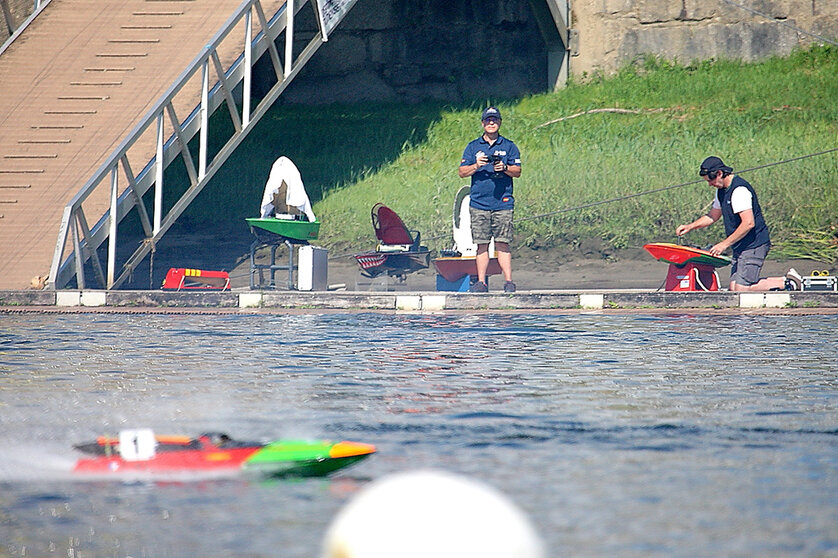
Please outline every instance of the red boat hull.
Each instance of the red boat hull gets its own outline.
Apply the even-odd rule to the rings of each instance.
[[[201,471],[213,471],[236,470],[241,469],[243,464],[251,455],[260,450],[262,446],[245,448],[185,450],[181,451],[168,451],[157,453],[152,459],[133,461],[125,460],[117,455],[78,459],[73,471],[87,473],[140,472],[169,472],[186,470]]]
[[[471,276],[477,276],[477,269],[475,257],[443,257],[432,260],[438,273],[446,280],[453,283],[468,275]],[[488,265],[487,276],[502,274],[497,258],[491,258]]]
[[[122,431],[119,438],[100,436],[96,441],[73,446],[89,456],[78,460],[73,470],[78,473],[94,474],[250,471],[270,476],[322,476],[355,463],[375,453],[375,447],[369,444],[347,441],[339,441],[282,439],[265,444],[257,442],[235,440],[223,433],[207,433],[195,438],[183,436],[155,436],[149,428]]]

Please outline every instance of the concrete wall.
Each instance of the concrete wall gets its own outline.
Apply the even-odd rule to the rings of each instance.
[[[733,0],[737,4],[771,15],[776,19],[766,19],[722,0],[572,0],[572,27],[579,31],[579,55],[571,60],[571,72],[575,75],[598,72],[608,74],[628,62],[649,53],[686,63],[696,60],[722,57],[753,61],[772,55],[787,55],[796,46],[810,44],[814,39],[779,23],[786,23],[834,40],[838,40],[838,0]]]

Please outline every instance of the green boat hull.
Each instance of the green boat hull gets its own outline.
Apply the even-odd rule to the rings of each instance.
[[[369,456],[357,456],[337,459],[330,459],[322,461],[288,462],[277,461],[273,462],[245,463],[243,471],[267,477],[315,477],[326,476],[337,470],[345,468]]]
[[[247,223],[250,225],[255,235],[260,238],[260,234],[267,233],[294,241],[306,242],[318,238],[320,226],[319,220],[312,221],[290,220],[271,218],[246,218]]]
[[[286,477],[298,477],[325,476],[339,469],[347,467],[372,455],[375,451],[374,446],[350,442],[316,442],[305,440],[283,440],[269,444],[248,458],[243,465],[244,470],[265,476]]]

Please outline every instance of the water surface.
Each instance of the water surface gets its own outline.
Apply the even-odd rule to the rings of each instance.
[[[392,472],[431,466],[476,478],[503,491],[531,518],[553,556],[819,556],[838,552],[838,371],[835,316],[700,316],[468,314],[430,315],[361,313],[285,315],[0,315],[0,556],[188,556],[313,557],[334,514],[366,483]],[[355,440],[377,444],[378,455],[330,478],[293,481],[236,477],[114,481],[80,480],[68,472],[77,457],[70,445],[131,427],[150,427],[163,434],[222,430],[238,438],[267,440],[284,436]]]

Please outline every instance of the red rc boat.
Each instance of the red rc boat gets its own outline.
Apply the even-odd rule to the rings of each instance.
[[[708,251],[700,248],[666,243],[650,243],[643,246],[654,258],[670,264],[669,269],[665,282],[665,291],[718,291],[720,284],[715,268],[721,267],[731,264],[731,259],[726,256],[712,254]]]
[[[298,440],[279,440],[267,444],[235,440],[222,433],[206,433],[194,438],[186,436],[157,436],[149,429],[122,430],[118,438],[101,436],[96,441],[77,445],[76,449],[91,456],[78,459],[73,472],[93,474],[122,473],[156,473],[250,471],[269,476],[323,476],[367,458],[376,451],[373,445],[346,441],[338,442]]]

